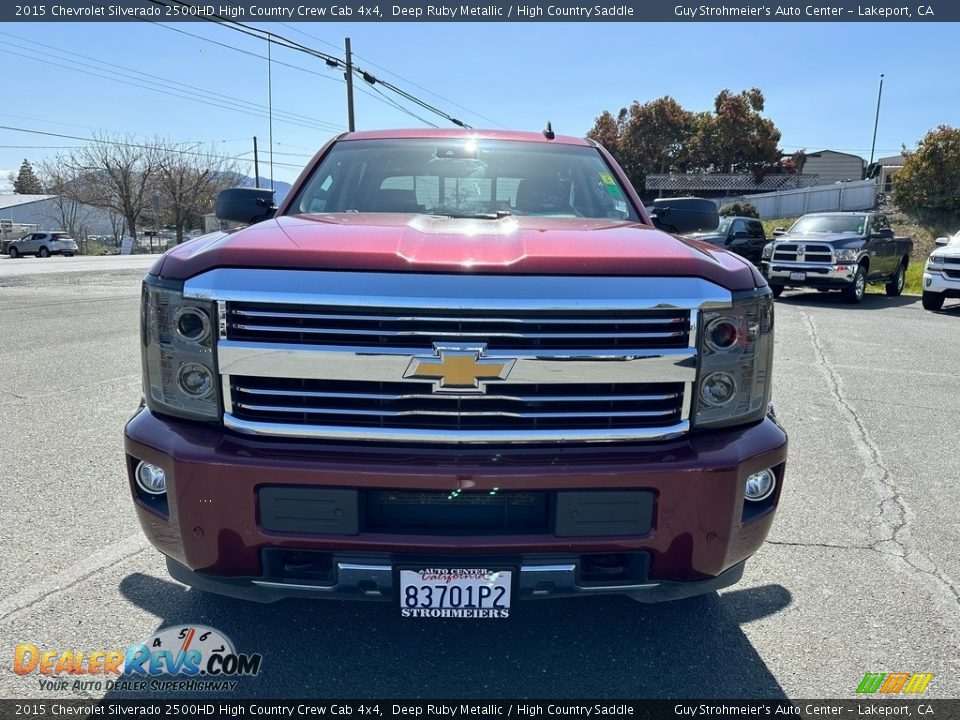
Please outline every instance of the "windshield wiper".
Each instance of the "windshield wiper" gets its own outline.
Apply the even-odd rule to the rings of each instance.
[[[512,215],[511,211],[503,210],[497,210],[496,212],[484,213],[452,213],[436,212],[431,214],[458,219],[484,219],[497,220]]]

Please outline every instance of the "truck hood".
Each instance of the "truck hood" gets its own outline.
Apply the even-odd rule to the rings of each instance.
[[[947,246],[937,248],[931,252],[931,257],[935,256],[949,258],[953,260],[960,259],[960,243],[955,243]]]
[[[408,272],[662,276],[700,276],[730,290],[751,289],[765,283],[751,264],[714,246],[687,238],[670,235],[643,224],[599,219],[526,217],[509,216],[495,220],[456,218],[400,213],[329,214],[283,216],[236,231],[213,233],[173,248],[150,271],[172,279],[187,279],[212,268],[227,267]]]
[[[786,242],[810,244],[822,243],[832,245],[839,248],[863,243],[865,239],[860,236],[854,236],[848,233],[838,233],[834,234],[812,234],[796,235],[786,234],[775,238],[775,242]]]

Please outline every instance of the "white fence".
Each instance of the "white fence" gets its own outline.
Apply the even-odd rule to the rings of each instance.
[[[738,199],[754,204],[762,219],[797,217],[807,213],[818,212],[866,210],[875,208],[876,203],[877,185],[876,179],[838,183],[805,188],[744,196]],[[738,200],[734,198],[722,198],[719,203],[725,205]]]

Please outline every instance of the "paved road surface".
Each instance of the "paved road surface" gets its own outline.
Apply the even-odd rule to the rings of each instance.
[[[138,269],[11,276],[5,259],[0,262],[0,498],[0,697],[44,696],[35,675],[24,679],[10,672],[14,644],[27,641],[49,649],[123,649],[168,624],[201,623],[218,627],[243,651],[264,654],[263,674],[240,684],[241,695],[335,697],[635,697],[639,696],[848,697],[866,671],[934,672],[928,696],[960,697],[960,521],[960,442],[956,428],[960,412],[960,309],[934,314],[922,311],[916,299],[871,296],[858,308],[843,306],[831,295],[787,293],[777,306],[776,403],[792,442],[784,499],[770,541],[750,563],[742,584],[709,598],[648,607],[621,598],[579,599],[523,604],[508,622],[402,621],[392,605],[294,602],[270,606],[249,605],[189,591],[167,578],[161,559],[143,540],[129,501],[122,461],[121,427],[136,406],[140,387],[137,337]],[[77,267],[84,258],[39,260],[36,267]]]
[[[123,255],[100,256],[76,256],[72,257],[54,256],[43,258],[28,256],[15,259],[0,254],[0,283],[9,278],[38,274],[84,272],[108,272],[120,270],[146,270],[161,255],[154,254]]]

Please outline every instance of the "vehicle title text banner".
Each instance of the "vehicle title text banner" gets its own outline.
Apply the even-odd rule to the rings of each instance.
[[[501,0],[444,1],[440,0],[397,0],[393,3],[374,0],[269,0],[204,2],[200,0],[59,0],[55,2],[0,4],[0,20],[10,22],[129,22],[133,21],[192,22],[412,22],[670,22],[960,22],[960,3],[955,0],[936,0],[870,4],[861,2],[773,3],[756,0],[743,1],[687,3],[674,0],[602,0],[596,4],[585,0],[557,0],[539,3],[520,3]]]

